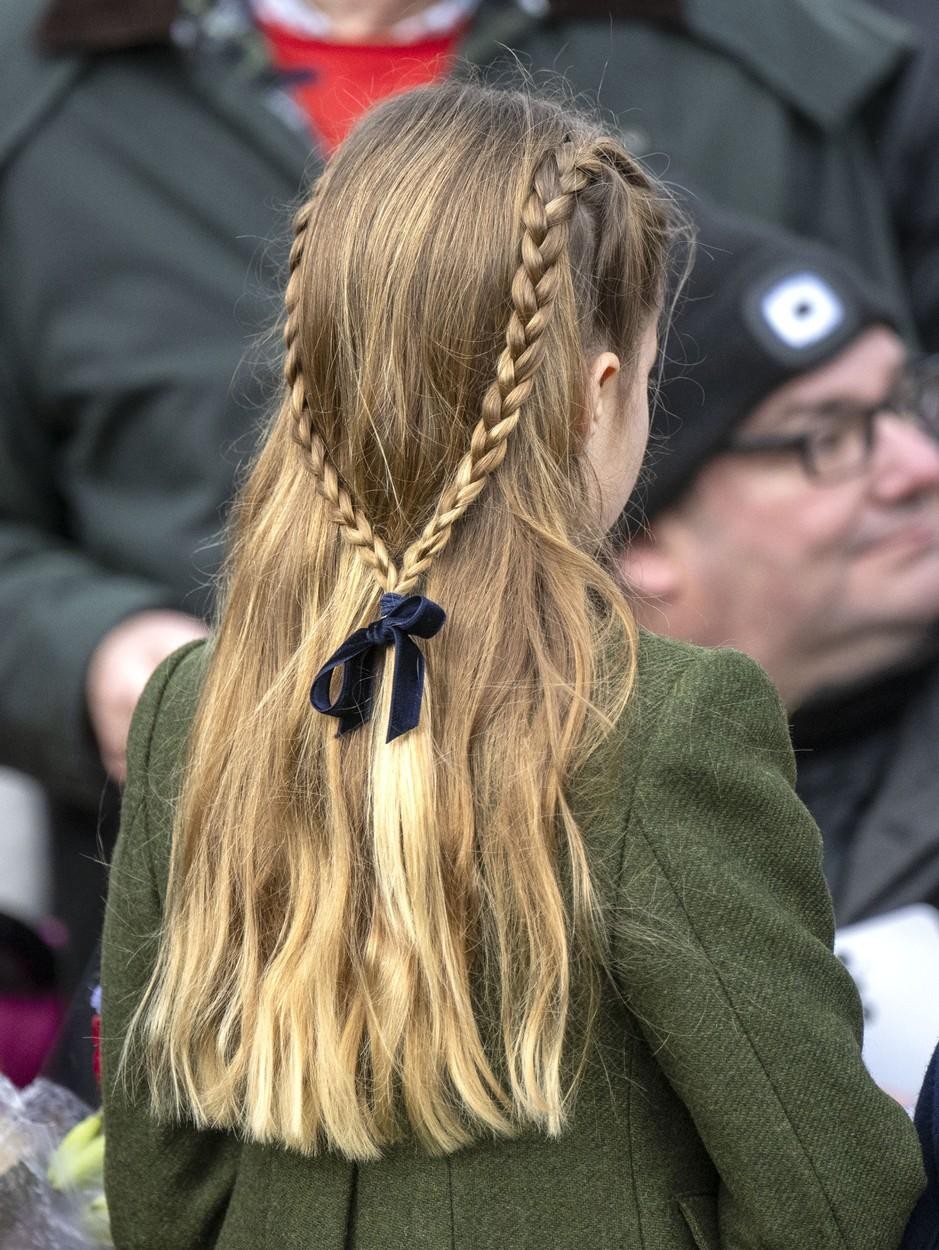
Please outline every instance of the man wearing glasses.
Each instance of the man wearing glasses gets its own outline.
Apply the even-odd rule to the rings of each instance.
[[[823,830],[827,874],[842,925],[915,902],[939,901],[939,362],[914,358],[898,335],[891,302],[847,263],[810,242],[709,216],[701,231],[701,247],[670,340],[645,477],[635,504],[648,520],[644,529],[635,525],[621,567],[640,599],[640,621],[653,630],[704,645],[732,645],[754,656],[773,677],[790,712],[799,770],[798,789]]]

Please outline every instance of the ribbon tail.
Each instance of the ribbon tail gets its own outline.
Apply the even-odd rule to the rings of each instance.
[[[395,636],[394,657],[394,672],[386,744],[417,726],[419,722],[424,682],[425,660],[420,649],[407,634],[399,633]]]

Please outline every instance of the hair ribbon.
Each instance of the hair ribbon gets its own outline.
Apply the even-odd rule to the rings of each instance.
[[[390,742],[418,725],[423,692],[425,665],[424,656],[412,637],[429,638],[439,632],[446,620],[446,612],[437,604],[424,596],[384,593],[379,602],[379,619],[352,633],[320,669],[311,686],[310,701],[317,711],[339,719],[338,737],[370,721],[373,709],[376,661],[379,653],[390,646],[394,647],[394,668],[388,729],[386,742]],[[329,695],[333,670],[343,668],[339,692],[333,701]]]

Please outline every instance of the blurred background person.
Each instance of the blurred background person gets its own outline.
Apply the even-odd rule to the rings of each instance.
[[[840,257],[804,240],[717,215],[702,225],[701,248],[670,341],[671,357],[654,421],[653,443],[621,568],[641,599],[640,618],[649,629],[701,644],[735,646],[757,659],[771,675],[790,711],[798,764],[798,789],[824,833],[825,868],[840,924],[849,923],[919,901],[939,905],[939,629],[939,360],[913,356],[897,332],[899,316],[891,298]],[[640,509],[649,520],[645,530],[634,523]]]
[[[662,167],[672,160],[702,189],[737,208],[824,237],[861,261],[897,297],[899,322],[933,325],[929,291],[910,300],[904,276],[902,221],[878,159],[884,107],[903,80],[911,48],[907,30],[857,0],[688,0],[622,0],[621,4],[450,0],[321,0],[179,0],[23,0],[0,11],[0,616],[0,761],[39,777],[53,798],[54,905],[71,930],[69,981],[94,942],[131,711],[148,676],[162,656],[205,631],[220,553],[217,539],[239,460],[251,450],[269,389],[264,359],[245,366],[246,346],[273,315],[270,298],[282,263],[283,212],[367,105],[400,89],[445,76],[464,60],[511,77],[522,67],[564,75],[571,90],[597,97],[634,151]]]

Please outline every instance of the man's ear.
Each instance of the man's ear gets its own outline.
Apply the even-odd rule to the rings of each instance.
[[[639,533],[630,540],[621,553],[619,559],[620,570],[629,586],[640,599],[663,606],[673,603],[679,595],[681,587],[681,569],[666,532],[660,526],[653,524],[650,528]]]

